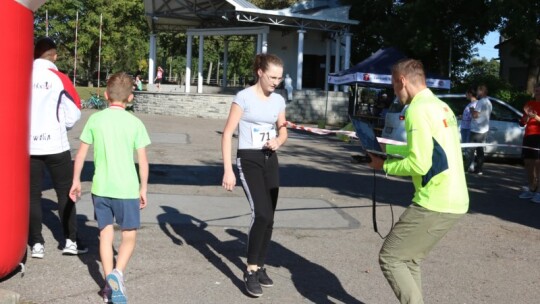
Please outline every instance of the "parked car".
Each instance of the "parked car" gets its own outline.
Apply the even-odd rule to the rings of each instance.
[[[488,97],[492,104],[493,108],[490,119],[490,129],[487,136],[486,143],[503,144],[507,144],[521,146],[524,132],[524,128],[520,127],[518,122],[522,115],[522,112],[503,101],[492,97]],[[400,141],[406,141],[406,135],[404,119],[406,115],[407,106],[402,105],[396,98],[391,105],[386,115],[384,127],[382,133],[382,137]],[[463,94],[441,94],[436,96],[448,104],[458,119],[461,124],[461,118],[464,108],[469,102]],[[521,148],[517,147],[506,147],[488,146],[485,148],[486,156],[491,157],[517,158],[521,158]]]

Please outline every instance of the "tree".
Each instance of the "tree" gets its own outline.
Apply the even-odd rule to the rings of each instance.
[[[470,62],[467,71],[468,76],[471,75],[489,75],[495,77],[499,77],[499,71],[500,65],[499,61],[494,59],[488,60],[485,58],[477,59],[479,58],[473,58]]]
[[[534,90],[534,85],[540,83],[540,2],[527,0],[497,0],[502,18],[500,29],[502,36],[510,39],[513,46],[513,54],[527,64],[527,92],[532,94]]]
[[[119,0],[114,1],[96,0],[81,1],[77,0],[65,0],[61,1],[47,1],[35,14],[35,33],[36,37],[46,36],[45,17],[47,11],[49,19],[49,35],[58,45],[60,55],[57,64],[61,70],[69,72],[73,70],[75,43],[76,12],[79,12],[79,20],[77,48],[77,69],[79,75],[85,74],[85,79],[91,79],[92,74],[97,71],[98,65],[100,14],[103,14],[101,62],[102,70],[110,72],[122,71],[133,72],[141,65],[141,61],[147,57],[148,51],[148,27],[144,17],[143,1]]]
[[[250,2],[260,8],[265,9],[281,9],[289,7],[295,3],[296,2],[298,1],[294,0],[282,0],[278,1],[272,0],[251,0],[248,2]]]
[[[496,28],[498,20],[494,5],[484,0],[458,0],[454,1],[440,0],[366,0],[362,1],[342,0],[342,3],[351,5],[351,19],[360,20],[360,25],[352,27],[354,43],[352,58],[357,61],[365,58],[380,48],[392,46],[397,48],[410,57],[420,59],[425,65],[427,70],[442,75],[450,75],[454,78],[461,73],[469,60],[476,52],[472,45],[482,41],[485,35]],[[482,12],[482,18],[478,18],[478,12]]]

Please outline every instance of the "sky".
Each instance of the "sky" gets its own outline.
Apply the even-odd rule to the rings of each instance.
[[[476,44],[475,46],[478,50],[478,57],[480,58],[484,57],[489,60],[493,58],[498,58],[498,50],[493,47],[499,43],[499,36],[500,36],[499,32],[490,32],[484,39],[485,44]]]

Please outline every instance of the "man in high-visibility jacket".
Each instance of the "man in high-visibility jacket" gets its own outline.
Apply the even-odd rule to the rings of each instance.
[[[370,153],[372,161],[369,165],[375,169],[383,169],[387,174],[401,176],[411,176],[415,189],[415,193],[411,204],[404,212],[387,237],[380,251],[379,258],[381,269],[401,303],[423,303],[421,279],[420,263],[438,242],[468,210],[469,200],[463,164],[459,132],[455,115],[447,104],[437,98],[426,86],[424,69],[421,61],[406,59],[395,64],[392,70],[392,83],[396,95],[402,104],[409,104],[405,117],[405,126],[407,134],[407,146],[386,146],[387,153],[401,153],[405,159],[390,159],[384,160]]]

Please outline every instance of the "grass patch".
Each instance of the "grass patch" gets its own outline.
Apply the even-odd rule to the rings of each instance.
[[[79,95],[82,100],[88,100],[91,96],[92,94],[96,94],[97,92],[97,87],[77,86],[76,89]],[[101,87],[99,88],[100,96],[103,97],[103,93],[105,89],[106,88]]]

